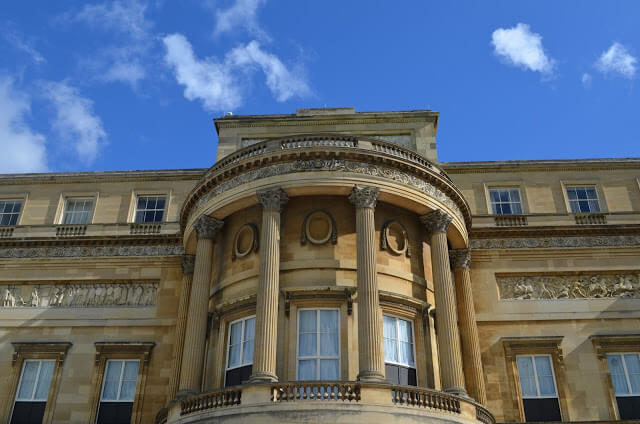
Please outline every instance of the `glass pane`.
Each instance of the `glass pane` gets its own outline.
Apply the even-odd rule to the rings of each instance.
[[[397,339],[396,328],[396,318],[383,315],[383,333],[385,338],[393,339]]]
[[[588,202],[589,206],[589,211],[592,212],[598,212],[600,211],[598,202],[596,201],[598,200],[592,200]]]
[[[102,397],[103,400],[117,400],[118,387],[120,382],[120,377],[123,363],[120,361],[108,361],[107,366]]]
[[[338,343],[339,345],[338,333],[320,333],[320,356],[338,356],[339,352]]]
[[[46,401],[47,399],[52,377],[54,368],[54,361],[43,361],[41,366],[39,379],[34,398],[38,400],[42,400]]]
[[[316,380],[316,360],[298,360],[298,380]]]
[[[414,366],[413,353],[413,345],[409,343],[401,342],[399,344],[400,350],[400,354],[399,363],[410,366]]]
[[[125,364],[125,368],[123,378],[123,380],[128,381],[137,381],[139,363],[136,361],[127,361]]]
[[[239,365],[240,365],[240,354],[241,346],[240,344],[236,344],[234,345],[230,345],[229,351],[228,356],[229,354],[228,361],[228,368],[235,367]]]
[[[237,344],[241,343],[242,339],[242,322],[240,321],[231,325],[230,334],[230,344],[234,345]]]
[[[575,190],[577,199],[580,200],[586,199],[586,191],[582,188],[576,188]]]
[[[550,357],[546,356],[535,356],[535,361],[536,369],[538,376],[547,376],[552,375],[552,369],[550,361]]]
[[[555,396],[556,394],[555,387],[553,379],[553,376],[538,376],[538,383],[540,392],[540,396]]]
[[[144,222],[144,212],[140,211],[136,212],[135,222]]]
[[[580,212],[579,205],[577,201],[571,201],[570,204],[571,212],[574,213],[578,213]]]
[[[123,381],[121,389],[120,398],[119,400],[124,401],[133,401],[135,396],[136,385],[136,381]]]
[[[608,354],[607,358],[612,381],[616,395],[629,394],[627,383],[624,372],[621,355]]]
[[[390,362],[398,362],[397,341],[392,339],[384,338],[384,345],[385,361]]]
[[[593,199],[597,199],[597,197],[595,187],[589,187],[585,189],[585,190],[587,198]]]
[[[245,365],[252,364],[254,352],[254,341],[253,339],[251,340],[243,343],[243,353],[242,364]]]
[[[316,332],[316,310],[304,310],[299,312],[299,329],[301,333],[306,332]]]
[[[336,358],[336,360],[320,360],[320,380],[339,380],[339,362]]]
[[[140,197],[138,198],[137,209],[140,209],[138,210],[146,209],[147,202],[147,198],[143,197]]]
[[[520,377],[533,377],[533,371],[532,358],[528,356],[517,356],[517,362],[518,372]]]
[[[569,200],[575,200],[577,199],[577,195],[575,189],[571,188],[568,188],[567,191],[567,193]]]
[[[318,351],[317,350],[317,333],[303,333],[299,335],[299,343],[298,356],[302,357],[311,356],[316,356]]]
[[[398,340],[400,341],[412,343],[412,331],[411,324],[409,321],[398,319]]]
[[[520,201],[519,190],[517,189],[511,189],[510,192],[510,197],[512,202],[514,202],[519,203]]]
[[[163,197],[159,197],[161,198],[157,198],[155,208],[158,209],[164,209],[165,205],[165,198]]]
[[[514,203],[510,206],[512,206],[512,213],[517,214],[522,214],[522,209],[520,203]]]
[[[499,191],[500,195],[500,202],[509,202],[509,195],[507,190],[501,190]]]
[[[514,213],[512,211],[511,204],[507,204],[502,204],[501,206],[502,210],[502,214],[510,214]]]
[[[23,373],[18,394],[18,399],[31,400],[38,371],[39,361],[25,361],[24,364]]]
[[[491,198],[491,202],[494,203],[498,203],[500,200],[500,192],[499,194],[498,190],[489,190],[489,195]]]
[[[331,332],[338,333],[338,310],[320,310],[320,332]]]
[[[636,354],[626,354],[624,355],[626,367],[629,374],[629,380],[631,384],[631,393],[636,394],[640,394],[640,355]]]
[[[245,320],[244,341],[250,340],[253,340],[255,335],[255,318],[252,318]]]
[[[524,377],[520,376],[520,383],[523,397],[537,397],[537,393],[536,388],[535,381],[533,377]]]
[[[521,389],[523,397],[536,397],[537,393],[533,368],[532,358],[528,356],[517,356],[517,365]]]

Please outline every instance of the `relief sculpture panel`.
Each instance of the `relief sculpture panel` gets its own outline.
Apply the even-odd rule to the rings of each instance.
[[[18,284],[0,285],[0,292],[2,296],[0,307],[8,308],[15,307],[66,308],[87,307],[135,307],[152,306],[156,304],[156,300],[158,284],[154,282],[137,283],[133,282],[101,282],[97,283],[67,283],[45,284]]]
[[[538,276],[496,276],[501,299],[508,300],[571,299],[590,299],[628,297],[640,297],[640,272],[635,273],[613,274],[552,275]]]

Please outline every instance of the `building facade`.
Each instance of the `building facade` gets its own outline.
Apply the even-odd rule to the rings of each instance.
[[[481,423],[538,421],[599,422],[640,419],[640,159],[479,162],[438,162],[436,146],[437,111],[357,112],[350,108],[300,110],[290,115],[226,116],[214,120],[219,137],[217,162],[209,169],[0,175],[0,416],[2,423],[394,422],[450,422]]]

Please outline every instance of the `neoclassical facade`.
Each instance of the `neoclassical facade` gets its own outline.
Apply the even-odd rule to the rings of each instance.
[[[466,422],[583,421],[606,422],[640,418],[640,160],[608,160],[483,162],[438,162],[436,151],[436,111],[356,112],[351,108],[297,110],[293,115],[227,116],[214,120],[219,137],[217,162],[209,169],[0,176],[0,371],[0,422],[74,423],[415,422]]]

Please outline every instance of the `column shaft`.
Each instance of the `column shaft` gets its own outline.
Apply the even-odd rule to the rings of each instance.
[[[259,284],[257,296],[255,345],[252,375],[250,380],[256,382],[266,381],[273,382],[278,380],[276,372],[277,337],[278,306],[279,294],[280,235],[280,211],[283,205],[288,199],[285,192],[280,189],[274,189],[256,193],[263,206],[261,237],[259,279]]]
[[[376,258],[377,246],[375,238],[375,230],[374,211],[379,190],[371,187],[355,187],[349,199],[356,207],[357,260],[358,317],[359,381],[384,381],[385,377],[382,344],[383,338],[380,317],[376,267]]]
[[[183,276],[181,293],[178,310],[175,333],[174,357],[172,373],[169,383],[169,399],[174,399],[176,395],[179,385],[183,351],[189,303],[193,278],[195,256],[191,255],[183,255],[182,262]]]

